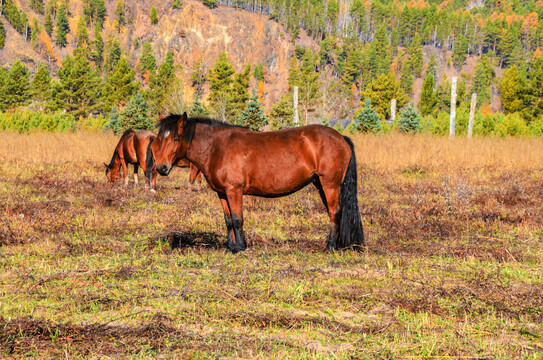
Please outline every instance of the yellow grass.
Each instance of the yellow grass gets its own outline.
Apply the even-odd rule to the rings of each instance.
[[[9,132],[1,132],[0,151],[0,161],[17,161],[48,164],[70,162],[88,162],[92,163],[109,162],[119,138],[111,133],[82,132],[70,133],[43,133],[21,134]]]
[[[475,138],[470,141],[464,136],[451,140],[446,137],[427,135],[410,136],[399,134],[377,135],[361,135],[357,134],[352,136],[356,148],[358,163],[363,166],[386,171],[409,169],[455,170],[470,168],[496,167],[507,170],[543,168],[543,138]],[[2,138],[0,145],[0,161],[21,161],[35,163],[89,162],[96,164],[109,161],[119,137],[112,134],[86,132],[66,133],[45,133],[23,134],[5,132],[0,134]]]

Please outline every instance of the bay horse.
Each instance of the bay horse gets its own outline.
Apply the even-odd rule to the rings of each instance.
[[[150,145],[156,136],[155,133],[149,130],[134,131],[133,129],[128,129],[122,135],[115,149],[109,165],[105,163],[106,171],[106,177],[110,183],[114,183],[121,178],[121,166],[123,171],[124,186],[128,186],[128,164],[134,165],[134,184],[138,184],[138,170],[140,166],[145,174],[146,178],[145,187],[150,186],[153,191],[156,187],[156,181],[157,171],[152,165],[152,159],[149,164],[147,156]]]
[[[189,181],[188,188],[190,192],[195,181],[197,181],[198,188],[198,192],[202,191],[201,190],[202,177],[201,173],[197,167],[189,161],[184,158],[178,160],[174,165],[181,168],[189,168]],[[147,171],[153,171],[156,175],[156,169],[154,166],[154,155],[152,151],[152,144],[155,138],[152,138],[149,144],[147,156]]]
[[[152,191],[156,191],[156,178],[158,174],[154,165],[154,158],[151,149],[151,145],[157,134],[149,130],[134,131],[133,129],[128,129],[123,134],[116,147],[109,165],[105,163],[106,171],[106,177],[110,183],[114,183],[121,178],[120,170],[122,166],[123,171],[124,185],[128,186],[128,164],[134,165],[134,184],[138,185],[138,170],[140,166],[144,171],[146,179],[145,187],[150,187]],[[189,187],[193,185],[196,179],[198,182],[198,191],[201,191],[201,174],[197,168],[186,159],[181,159],[175,165],[182,168],[190,168],[189,183]]]
[[[174,165],[179,159],[186,158],[204,174],[210,188],[218,194],[224,213],[228,237],[228,250],[235,253],[246,249],[243,227],[243,195],[252,195],[264,197],[277,197],[289,195],[312,183],[316,186],[330,218],[331,224],[326,250],[363,247],[364,243],[363,229],[358,206],[356,161],[353,142],[331,128],[319,125],[312,125],[268,132],[257,132],[241,127],[206,118],[188,118],[185,112],[183,115],[170,115],[160,120],[158,136],[152,144],[156,170],[162,175],[168,175]]]

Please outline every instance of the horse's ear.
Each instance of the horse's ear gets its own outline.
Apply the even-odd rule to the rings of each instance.
[[[178,132],[180,136],[183,132],[183,128],[186,126],[187,122],[187,114],[185,111],[178,121]]]
[[[106,168],[107,168],[110,166],[104,162],[105,163],[103,163]]]

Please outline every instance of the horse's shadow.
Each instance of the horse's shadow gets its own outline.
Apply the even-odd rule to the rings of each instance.
[[[182,249],[191,247],[194,248],[199,248],[220,249],[225,247],[225,241],[223,237],[215,233],[209,232],[183,232],[173,231],[158,237],[162,240],[168,243],[171,249]]]

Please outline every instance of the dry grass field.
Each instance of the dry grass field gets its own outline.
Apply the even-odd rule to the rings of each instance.
[[[289,197],[275,199],[247,198],[245,205],[245,226],[249,250],[234,255],[225,251],[226,232],[219,200],[209,189],[200,193],[186,189],[188,172],[176,168],[168,178],[158,178],[159,191],[154,195],[140,187],[107,186],[102,163],[109,161],[117,139],[111,135],[86,133],[23,135],[2,132],[0,146],[0,358],[136,358],[441,359],[542,359],[543,349],[543,139],[454,139],[426,136],[353,136],[357,151],[359,179],[358,197],[367,241],[366,251],[323,252],[329,223],[315,188],[309,187]]]

